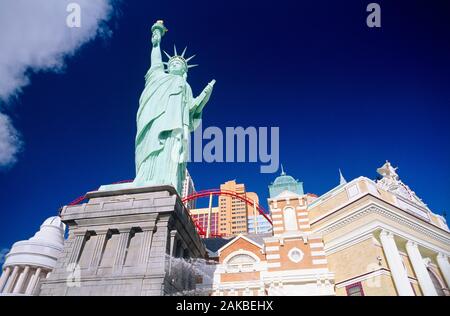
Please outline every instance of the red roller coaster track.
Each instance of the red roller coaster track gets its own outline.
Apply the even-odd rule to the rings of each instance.
[[[185,204],[190,201],[195,200],[201,198],[213,196],[230,196],[238,199],[245,202],[248,205],[256,208],[259,213],[272,225],[272,221],[265,211],[263,207],[253,201],[242,194],[239,194],[233,191],[216,189],[209,189],[196,192],[182,199],[182,202]],[[205,228],[203,227],[195,220],[191,217],[199,234],[204,237],[206,236]],[[80,203],[87,198],[83,195],[74,200],[67,205],[76,205]],[[132,182],[132,180],[126,180],[115,183],[123,183]],[[221,237],[216,235],[212,235],[212,237]]]
[[[263,207],[256,203],[252,200],[247,198],[245,195],[239,194],[233,191],[216,189],[211,189],[209,190],[205,190],[194,193],[182,199],[182,202],[185,204],[190,201],[205,197],[214,196],[230,196],[239,199],[243,201],[248,205],[253,206],[254,204],[259,213],[272,225],[272,221],[266,213]],[[198,234],[204,237],[206,236],[205,229],[195,220],[191,217],[193,221],[197,228]],[[222,237],[219,235],[212,235],[212,237]]]
[[[223,196],[223,195],[237,198],[245,202],[249,205],[253,206],[254,203],[253,200],[247,198],[245,195],[239,194],[233,191],[225,190],[213,189],[209,189],[211,190],[207,190],[199,191],[184,198],[182,200],[183,203],[200,198],[210,196],[210,195],[217,196]],[[261,215],[271,224],[273,223],[266,213],[263,207],[262,208],[259,204],[255,203],[256,208]]]

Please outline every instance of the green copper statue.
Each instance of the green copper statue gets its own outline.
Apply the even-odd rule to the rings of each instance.
[[[145,77],[145,87],[140,97],[137,115],[137,132],[135,146],[136,177],[134,181],[134,186],[160,185],[165,184],[174,186],[177,192],[181,194],[181,186],[185,176],[188,153],[188,139],[189,133],[195,130],[201,122],[202,112],[211,95],[215,81],[211,81],[199,96],[194,99],[191,87],[186,81],[188,69],[197,65],[187,65],[194,56],[185,59],[186,48],[179,56],[175,48],[173,57],[164,52],[169,58],[168,62],[163,62],[160,47],[161,40],[167,30],[162,21],[157,21],[152,28],[152,39],[151,66]]]

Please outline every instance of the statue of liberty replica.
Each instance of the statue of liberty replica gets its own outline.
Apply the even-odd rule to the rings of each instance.
[[[185,175],[189,149],[188,141],[190,132],[194,131],[199,125],[201,121],[203,108],[207,103],[211,95],[215,81],[210,82],[198,97],[193,97],[192,89],[187,81],[187,74],[189,69],[196,66],[187,64],[196,56],[185,58],[186,48],[179,56],[175,46],[173,57],[164,51],[168,58],[168,62],[163,62],[160,45],[161,41],[167,30],[162,21],[157,21],[152,27],[152,41],[151,66],[145,77],[145,87],[140,97],[137,115],[137,133],[135,143],[136,178],[132,184],[137,187],[153,185],[173,185],[179,194],[181,194],[181,188]]]
[[[189,133],[196,129],[200,123],[203,109],[210,97],[215,81],[210,82],[199,96],[194,98],[190,87],[186,80],[191,58],[185,58],[186,49],[179,56],[176,50],[166,63],[162,60],[160,42],[167,30],[161,20],[152,26],[152,41],[151,66],[145,77],[145,87],[140,98],[137,116],[137,133],[135,142],[136,177],[133,183],[118,183],[103,185],[97,190],[88,192],[81,200],[62,207],[60,211],[60,226],[66,223],[69,231],[68,238],[58,250],[53,249],[48,260],[55,267],[48,278],[41,281],[39,296],[118,295],[172,295],[178,293],[189,293],[196,288],[196,270],[180,266],[174,258],[181,253],[187,258],[207,258],[207,252],[187,209],[175,193],[173,187],[180,193],[186,170],[189,146]]]

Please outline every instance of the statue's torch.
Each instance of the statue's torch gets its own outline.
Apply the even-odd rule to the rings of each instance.
[[[152,34],[154,34],[156,30],[159,30],[161,37],[165,35],[165,34],[168,30],[164,25],[164,24],[163,20],[159,20],[151,27]]]

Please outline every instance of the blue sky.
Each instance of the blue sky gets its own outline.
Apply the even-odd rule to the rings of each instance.
[[[59,207],[100,185],[134,177],[134,153],[135,117],[150,58],[150,27],[156,19],[164,19],[169,30],[161,45],[171,52],[174,42],[181,48],[188,44],[188,53],[197,53],[196,61],[201,66],[190,71],[189,82],[197,95],[212,78],[217,80],[213,95],[204,112],[203,126],[280,126],[280,158],[287,172],[304,182],[305,191],[320,195],[337,185],[340,167],[348,181],[361,175],[375,179],[376,169],[388,159],[397,167],[401,178],[438,214],[450,205],[450,107],[450,53],[448,5],[443,1],[380,1],[382,12],[382,29],[370,29],[365,25],[367,1],[277,1],[275,6],[273,1],[171,1],[122,1],[118,7],[120,12],[109,20],[111,36],[90,41],[67,60],[63,71],[31,73],[29,85],[4,108],[21,135],[23,147],[16,164],[0,172],[0,248],[9,248],[14,241],[29,238],[46,218],[57,213]],[[268,194],[267,186],[278,174],[259,174],[259,163],[220,164],[194,163],[188,165],[198,190],[218,187],[222,182],[232,179],[245,183],[248,190],[257,192],[264,202]]]

